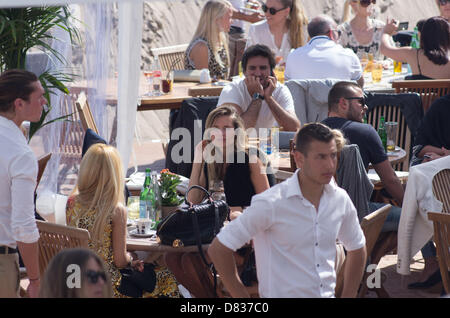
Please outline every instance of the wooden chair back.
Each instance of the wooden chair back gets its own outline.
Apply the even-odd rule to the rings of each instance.
[[[183,44],[181,45],[171,46],[167,47],[157,48],[151,49],[153,56],[157,56],[161,67],[161,70],[165,71],[172,70],[185,70],[184,59],[184,55],[187,48],[189,44]]]
[[[444,287],[446,294],[450,295],[450,279],[449,275],[450,269],[450,214],[442,213],[438,213],[428,212],[428,219],[433,222],[434,232],[434,240],[436,244],[437,253],[441,275]]]
[[[88,242],[90,238],[89,232],[86,230],[43,221],[37,220],[36,221],[40,236],[38,243],[39,253],[39,263],[41,275],[42,275],[53,257],[62,250],[68,248],[83,247],[88,249]]]
[[[401,111],[400,107],[398,107],[391,105],[382,105],[374,107],[370,112],[367,113],[367,122],[371,125],[377,130],[379,126],[381,116],[384,117],[386,122],[398,122],[397,132],[396,145],[404,149],[406,153],[406,157],[405,161],[394,166],[394,170],[401,171],[409,171],[409,165],[411,146],[411,132],[406,122],[405,117]]]
[[[438,80],[412,80],[396,81],[392,83],[392,87],[395,88],[396,93],[401,93],[416,92],[421,96],[422,100],[422,105],[425,113],[429,108],[434,100],[442,96],[446,95],[450,93],[450,79],[440,79]]]
[[[79,113],[81,123],[84,130],[85,131],[90,128],[91,129],[96,133],[98,134],[99,133],[93,116],[88,103],[86,94],[84,92],[80,92],[80,93],[77,100],[76,101],[76,106]]]
[[[444,169],[439,172],[433,177],[432,184],[433,193],[437,200],[441,201],[443,204],[443,208],[442,213],[450,213],[450,169]]]
[[[38,168],[37,181],[35,190],[35,192],[39,184],[45,169],[47,164],[50,159],[52,155],[52,153],[49,153],[38,159]]]
[[[222,89],[223,91],[223,86],[214,86],[212,87],[192,87],[188,89],[188,95],[192,97],[199,97],[216,96],[220,96]]]

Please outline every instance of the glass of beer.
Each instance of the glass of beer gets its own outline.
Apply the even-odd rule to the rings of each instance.
[[[394,59],[394,73],[401,73],[402,71],[402,62],[400,61],[395,61]]]
[[[395,149],[397,135],[397,131],[398,123],[396,122],[385,122],[385,125],[387,137],[387,151],[389,152],[393,152]]]
[[[283,65],[277,65],[274,69],[275,77],[278,79],[276,80],[282,84],[284,83],[284,78],[285,66]]]
[[[129,197],[128,198],[127,206],[128,212],[128,219],[133,220],[137,220],[139,217],[139,211],[140,197],[138,196],[131,196]]]
[[[170,93],[173,89],[173,71],[163,71],[162,74],[161,84],[162,88],[162,92],[168,94],[166,93]]]
[[[383,66],[381,63],[375,62],[374,61],[372,68],[371,75],[372,73],[372,79],[373,83],[378,83],[380,82],[382,78]]]

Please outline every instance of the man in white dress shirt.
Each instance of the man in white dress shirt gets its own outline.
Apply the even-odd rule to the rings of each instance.
[[[248,48],[244,53],[242,60],[242,65],[245,77],[246,78],[235,81],[224,87],[219,98],[218,105],[227,104],[234,106],[244,122],[246,128],[254,127],[257,131],[260,128],[271,128],[276,125],[282,127],[287,131],[297,131],[300,127],[300,123],[296,116],[292,97],[290,91],[285,85],[278,83],[274,75],[273,70],[275,66],[275,60],[272,52],[266,45],[255,45]]]
[[[25,120],[35,122],[39,120],[44,106],[47,102],[44,96],[44,91],[37,77],[32,73],[22,70],[9,70],[0,75],[0,150],[0,209],[0,297],[19,297],[19,250],[25,265],[30,282],[27,292],[30,297],[38,297],[39,283],[38,243],[39,235],[35,220],[34,209],[34,193],[38,167],[36,158],[19,127]]]
[[[343,243],[347,251],[342,297],[355,297],[361,280],[366,259],[365,238],[358,221],[356,210],[351,200],[345,191],[337,186],[333,178],[336,170],[337,158],[336,143],[331,129],[320,123],[306,124],[298,133],[296,139],[295,162],[299,168],[291,178],[253,197],[250,207],[244,210],[243,214],[224,227],[214,240],[209,248],[208,253],[225,286],[233,297],[250,297],[238,276],[232,253],[247,242],[253,240],[259,286],[259,296],[264,297],[335,297],[336,273],[334,267],[336,260],[336,238]]]
[[[308,30],[311,40],[304,46],[298,48],[289,54],[286,64],[285,78],[297,80],[306,79],[328,79],[353,80],[357,82],[361,88],[364,84],[363,73],[359,59],[351,49],[344,48],[339,44],[335,43],[339,40],[339,32],[336,24],[333,19],[325,15],[321,15],[311,20],[308,26]]]

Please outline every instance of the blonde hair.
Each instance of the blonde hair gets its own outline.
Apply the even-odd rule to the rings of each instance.
[[[297,48],[302,46],[306,43],[307,39],[305,37],[305,28],[307,28],[308,20],[304,12],[304,9],[301,0],[279,0],[283,6],[290,8],[290,13],[287,22],[287,26],[289,30],[289,37],[291,48]]]
[[[346,140],[341,131],[337,129],[333,129],[331,130],[334,136],[335,141],[338,154],[339,153],[340,153],[346,144]]]
[[[77,184],[74,192],[77,196],[77,200],[84,209],[80,214],[76,216],[75,223],[85,214],[94,209],[96,210],[96,216],[91,233],[91,241],[97,249],[101,243],[101,239],[108,221],[113,214],[118,205],[124,203],[124,178],[122,164],[119,153],[114,147],[103,144],[95,144],[90,147],[82,159],[80,166]]]
[[[239,115],[234,107],[229,104],[225,103],[213,110],[208,116],[206,120],[205,127],[205,139],[210,139],[210,128],[213,128],[214,123],[219,117],[228,116],[232,119],[234,130],[238,129],[240,130],[240,134],[235,134],[234,139],[234,151],[244,151],[248,153],[248,137],[245,131],[245,127],[244,123],[242,119]],[[218,163],[215,162],[211,163],[207,163],[208,177],[209,181],[218,180],[223,180],[224,177],[223,172],[223,163]],[[215,155],[215,151],[221,151],[215,147],[213,151],[212,155]],[[210,185],[206,185],[207,187]]]
[[[209,0],[205,5],[202,10],[198,25],[193,37],[193,40],[200,37],[206,39],[210,46],[216,60],[221,67],[225,66],[219,54],[220,47],[223,45],[225,49],[228,61],[229,59],[228,37],[227,33],[220,29],[217,20],[224,16],[233,6],[226,0]]]

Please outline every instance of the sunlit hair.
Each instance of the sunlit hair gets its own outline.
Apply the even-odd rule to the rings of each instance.
[[[421,32],[420,45],[423,50],[426,57],[435,64],[440,65],[445,65],[449,62],[448,53],[450,49],[450,24],[445,18],[439,17],[432,17],[425,21]]]
[[[233,7],[227,0],[209,0],[204,6],[202,10],[198,25],[193,37],[193,40],[199,37],[205,38],[209,44],[216,60],[221,67],[224,67],[224,61],[220,58],[219,51],[222,45],[224,46],[228,60],[229,58],[228,37],[227,33],[220,29],[217,20],[224,16]]]
[[[346,140],[342,132],[338,129],[331,129],[332,133],[333,133],[336,144],[337,152],[340,153],[346,144]]]
[[[306,157],[309,149],[309,145],[314,141],[318,141],[326,143],[330,142],[335,138],[336,134],[327,126],[321,123],[315,122],[306,124],[298,131],[296,135],[295,146],[295,150],[301,152]]]
[[[77,200],[83,208],[83,212],[76,216],[76,223],[85,214],[94,209],[96,210],[96,216],[91,234],[91,241],[97,249],[101,243],[101,239],[108,221],[112,216],[116,208],[120,204],[124,204],[124,179],[122,163],[118,151],[114,147],[103,144],[94,144],[88,150],[81,161],[78,178],[77,185],[73,193],[77,195]]]
[[[44,298],[78,298],[83,297],[82,292],[86,285],[86,279],[81,279],[81,288],[69,288],[68,283],[69,276],[75,273],[69,266],[77,265],[80,269],[80,274],[84,276],[86,272],[86,267],[88,262],[92,257],[106,275],[106,281],[103,287],[103,297],[108,298],[112,297],[112,285],[109,274],[103,262],[98,255],[89,249],[81,248],[72,248],[63,250],[53,257],[46,269],[40,287],[40,292],[39,297]]]
[[[214,124],[217,119],[224,116],[230,117],[232,121],[235,132],[233,147],[234,152],[240,151],[238,152],[244,151],[248,153],[248,137],[245,130],[245,126],[243,120],[237,112],[235,108],[229,104],[225,103],[213,110],[208,116],[206,120],[205,127],[205,134],[204,139],[209,140],[211,139],[211,129],[214,128]],[[223,163],[207,163],[208,176],[209,180],[223,180]],[[211,155],[215,155],[217,151],[221,151],[221,149],[214,149]]]
[[[297,48],[304,45],[307,40],[305,37],[305,28],[307,28],[308,20],[305,14],[303,6],[301,0],[279,0],[283,7],[287,7],[290,8],[290,13],[287,20],[287,26],[289,30],[289,37],[290,43],[292,48]]]

